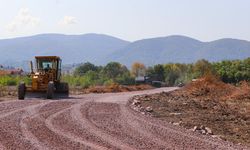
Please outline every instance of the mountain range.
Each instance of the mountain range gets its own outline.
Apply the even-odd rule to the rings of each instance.
[[[203,42],[189,37],[177,35],[157,38],[145,39],[132,42],[127,41],[111,36],[100,34],[68,35],[57,34],[43,34],[34,36],[0,40],[0,64],[7,65],[17,66],[22,64],[26,61],[31,60],[38,55],[56,55],[62,57],[64,64],[69,64],[87,62],[87,61],[98,65],[103,65],[111,61],[116,61],[129,66],[134,62],[141,62],[148,66],[165,63],[175,62],[184,63],[192,63],[200,59],[206,59],[210,61],[216,61],[238,59],[242,59],[250,57],[250,42],[245,40],[231,39],[227,38],[208,42]]]

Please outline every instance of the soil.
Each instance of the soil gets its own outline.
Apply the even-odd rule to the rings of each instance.
[[[131,101],[130,105],[135,109],[149,115],[179,126],[198,132],[202,134],[201,130],[195,130],[198,128],[203,128],[207,127],[211,133],[203,132],[203,134],[211,134],[208,136],[218,137],[224,140],[230,141],[236,144],[250,146],[250,85],[246,82],[242,82],[238,87],[228,84],[226,84],[213,77],[205,77],[189,84],[183,88],[172,92],[165,92],[149,95],[135,96]],[[147,112],[146,108],[150,109]]]
[[[164,150],[181,149],[226,149],[248,149],[247,147],[236,145],[230,142],[224,141],[218,138],[214,138],[196,133],[155,118],[139,113],[130,108],[128,104],[129,99],[137,95],[161,93],[162,92],[166,93],[170,91],[176,90],[176,88],[160,88],[151,90],[117,93],[93,94],[77,95],[72,95],[68,98],[64,99],[45,100],[44,98],[26,98],[26,100],[20,101],[14,99],[11,101],[5,101],[0,103],[0,149],[16,149],[20,150],[31,149],[39,149],[43,150],[50,149],[98,149],[102,150],[109,149],[123,149],[127,150],[144,149]],[[5,98],[0,98],[0,100],[5,100]]]
[[[88,88],[71,88],[71,93],[76,95],[77,93],[78,95],[81,94],[98,93],[113,93],[124,92],[137,91],[153,89],[155,88],[150,85],[145,84],[139,85],[124,85],[112,84],[114,85],[106,86],[92,86]]]

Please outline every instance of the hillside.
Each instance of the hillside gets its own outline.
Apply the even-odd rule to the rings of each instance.
[[[241,40],[233,39],[223,39],[215,41],[209,42],[202,42],[188,37],[182,36],[170,36],[166,37],[156,38],[151,39],[147,39],[134,42],[130,44],[124,48],[117,51],[107,57],[106,60],[112,60],[117,61],[130,66],[132,62],[138,61],[143,62],[147,65],[152,65],[157,64],[168,63],[172,62],[175,63],[179,62],[180,63],[191,63],[203,58],[212,61],[218,61],[227,59],[231,60],[232,59],[242,59],[250,57],[250,42]]]
[[[65,64],[79,63],[88,61],[100,65],[104,65],[111,61],[117,61],[130,67],[133,62],[138,61],[143,63],[149,66],[150,65],[173,62],[186,63],[191,63],[203,58],[212,61],[218,61],[228,59],[242,59],[250,57],[250,42],[248,41],[233,39],[224,39],[208,42],[204,42],[184,36],[171,36],[141,40],[133,42],[130,42],[106,35],[96,34],[73,35],[51,34],[43,34],[35,36],[25,37],[12,39],[0,40],[0,64],[19,66],[27,66],[27,60],[31,60],[36,55],[57,55],[61,56]]]
[[[63,58],[64,63],[70,63],[87,61],[96,62],[104,57],[108,54],[113,53],[115,50],[120,49],[127,45],[129,42],[120,39],[105,35],[96,34],[74,35],[50,34],[44,34],[28,37],[16,38],[14,39],[0,40],[0,63],[7,64],[19,63],[20,61],[29,60],[33,59],[34,56],[39,55],[57,55]]]

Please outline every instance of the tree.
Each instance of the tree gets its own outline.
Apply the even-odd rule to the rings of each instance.
[[[124,66],[117,62],[112,62],[108,63],[103,69],[103,72],[106,77],[109,78],[114,79],[120,75],[125,74],[123,73],[129,72],[127,68],[125,67],[127,66]]]
[[[157,65],[155,65],[154,68],[154,72],[156,75],[157,80],[162,81],[164,81],[165,77],[165,74],[163,65],[159,64]]]
[[[149,66],[146,70],[146,76],[152,77],[152,75],[153,77],[155,73],[154,72],[154,68],[150,66],[150,68]]]
[[[133,76],[137,77],[140,76],[145,76],[146,68],[144,64],[138,62],[134,62],[136,63],[133,63],[131,72]]]
[[[134,76],[133,78],[130,73],[131,72],[126,72],[128,73],[125,73],[121,75],[116,78],[117,83],[123,85],[130,85],[135,84]]]
[[[168,85],[171,86],[175,85],[177,80],[178,80],[179,77],[180,79],[181,74],[181,70],[178,64],[168,64],[164,66],[165,74],[165,80]]]
[[[207,60],[203,59],[199,60],[194,64],[194,73],[195,73],[197,77],[203,76],[207,74],[211,74],[213,71],[212,66]]]
[[[98,67],[91,63],[87,62],[83,64],[76,68],[74,72],[74,75],[83,76],[84,75],[89,71],[94,71],[94,72],[98,70]]]
[[[230,60],[214,63],[213,62],[213,67],[218,75],[219,75],[223,82],[230,83],[237,83],[244,80],[246,81],[250,81],[250,58],[243,60],[238,60],[228,61]]]

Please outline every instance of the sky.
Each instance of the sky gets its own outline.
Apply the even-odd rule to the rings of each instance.
[[[195,38],[202,41],[210,41],[222,38],[233,38],[242,39],[250,41],[250,0],[0,0],[0,39],[28,36],[33,35],[47,33],[74,34],[79,34],[94,33],[111,35],[125,40],[132,41],[149,38],[173,35],[183,35]]]

